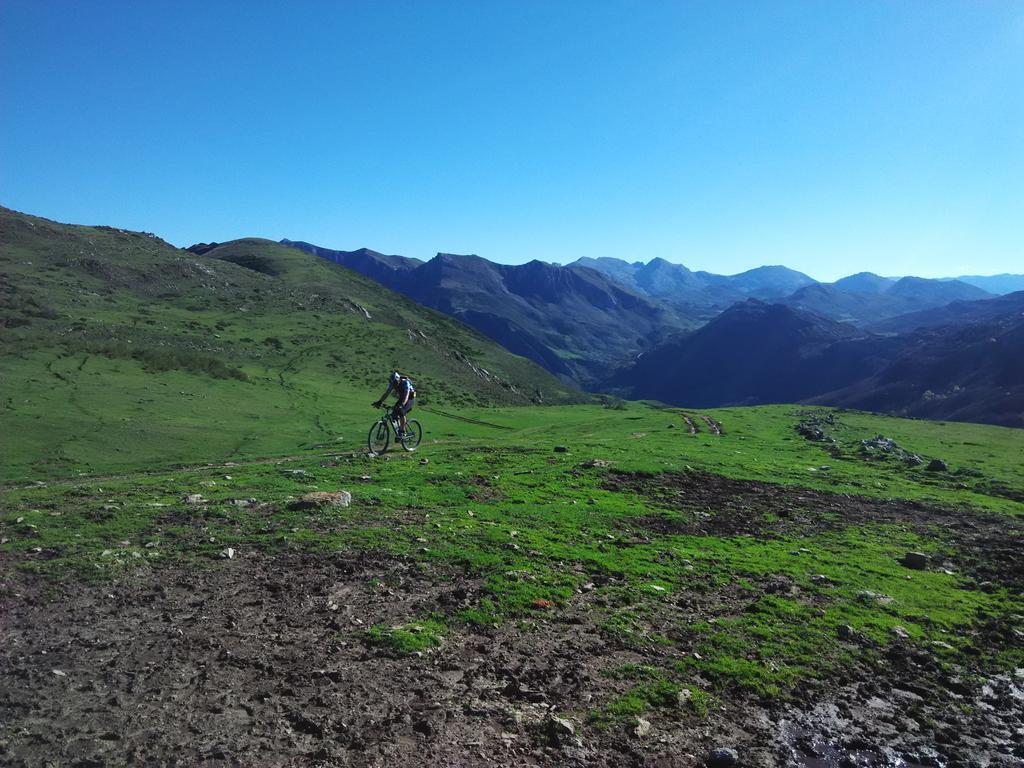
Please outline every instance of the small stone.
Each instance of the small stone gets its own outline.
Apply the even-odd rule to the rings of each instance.
[[[570,720],[553,715],[550,715],[547,721],[547,730],[551,740],[557,744],[571,738],[575,735],[575,726]]]
[[[932,459],[926,467],[926,471],[935,472],[947,472],[949,468],[946,462],[940,459]]]
[[[642,738],[646,736],[650,733],[652,727],[650,722],[637,716],[635,725],[631,732],[638,738]]]
[[[204,497],[200,494],[189,494],[184,499],[185,504],[196,505],[204,503]]]
[[[892,628],[893,635],[899,639],[904,640],[910,640],[910,635],[904,627],[897,625]]]
[[[580,466],[584,468],[605,468],[610,466],[611,462],[606,460],[600,459],[593,459],[582,463]]]
[[[708,768],[729,768],[738,764],[739,760],[738,753],[734,749],[722,747],[715,748],[705,761]]]
[[[422,465],[426,465],[429,464],[429,459],[425,458],[422,458],[419,463]]]
[[[848,641],[852,641],[857,639],[857,634],[854,628],[849,625],[840,625],[837,629],[837,635],[841,640]]]
[[[287,470],[282,470],[282,474],[294,477],[301,477],[306,475],[305,470],[301,469],[285,469]]]
[[[926,570],[929,560],[926,554],[918,552],[907,552],[903,557],[901,561],[902,565],[910,569],[917,570]]]
[[[52,674],[59,677],[65,677],[68,675],[63,671],[58,669],[54,669],[53,671],[52,669]]]
[[[227,559],[232,559],[235,555],[235,550],[229,547],[221,551],[221,557]]]
[[[553,450],[557,453],[567,453],[569,449],[565,446],[560,445],[556,445]]]

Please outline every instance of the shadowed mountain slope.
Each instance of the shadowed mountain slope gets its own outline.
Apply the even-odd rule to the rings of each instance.
[[[969,301],[955,301],[943,306],[900,315],[883,321],[866,325],[867,329],[879,333],[903,333],[919,329],[943,326],[960,326],[987,321],[1011,315],[1015,312],[1024,316],[1024,290],[988,299]]]
[[[895,336],[878,336],[781,305],[768,305],[752,301],[737,305],[695,332],[679,337],[642,356],[633,366],[615,373],[606,383],[611,390],[626,396],[657,399],[673,405],[705,407],[803,401],[889,412],[901,415],[985,422],[1024,427],[1024,318],[1018,308],[1003,316],[972,324],[937,328]]]
[[[855,382],[843,388],[814,398],[814,402],[923,418],[994,423],[1007,426],[1024,427],[1024,318],[1018,310],[1006,316],[968,325],[935,327],[898,337],[901,354],[875,374]]]
[[[631,396],[656,399],[671,404],[704,407],[728,404],[754,404],[795,401],[841,386],[880,352],[873,346],[858,347],[853,342],[867,335],[851,326],[837,323],[783,306],[750,300],[735,305],[695,332],[681,336],[640,357],[632,366],[616,373],[607,381],[610,388]],[[839,352],[848,348],[852,350],[848,355]]]
[[[388,287],[420,303],[460,319],[516,353],[528,357],[566,380],[590,386],[611,368],[625,363],[639,352],[696,323],[689,314],[648,298],[593,269],[570,269],[537,261],[519,265],[499,265],[475,255],[440,254],[426,263],[389,257],[386,266],[377,255],[369,260],[359,252],[330,251],[296,241],[285,242],[374,277]]]

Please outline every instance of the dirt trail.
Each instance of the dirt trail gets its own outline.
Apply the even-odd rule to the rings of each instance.
[[[187,465],[169,466],[161,469],[137,470],[128,472],[85,475],[69,478],[61,478],[43,481],[0,484],[0,492],[11,490],[32,488],[39,485],[60,487],[100,481],[119,480],[135,477],[143,477],[182,472],[188,472],[242,466],[252,466],[285,463],[306,459],[325,458],[336,455],[337,451],[329,453],[267,457],[254,459]]]
[[[707,415],[701,414],[701,419],[705,422],[712,433],[716,435],[723,435],[721,424]]]

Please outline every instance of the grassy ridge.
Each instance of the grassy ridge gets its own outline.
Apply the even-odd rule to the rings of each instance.
[[[7,438],[0,445],[0,482],[122,470],[142,464],[170,465],[290,452],[336,438],[339,424],[366,412],[364,405],[381,393],[387,371],[400,368],[415,377],[421,401],[451,406],[571,401],[582,397],[525,359],[512,355],[455,320],[421,307],[348,270],[266,240],[244,240],[226,244],[203,257],[176,249],[151,236],[105,228],[68,226],[0,209],[0,429]]]

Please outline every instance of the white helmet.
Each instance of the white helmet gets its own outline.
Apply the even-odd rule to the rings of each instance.
[[[390,381],[393,385],[397,385],[400,381],[401,377],[399,373],[396,371],[390,375]]]

